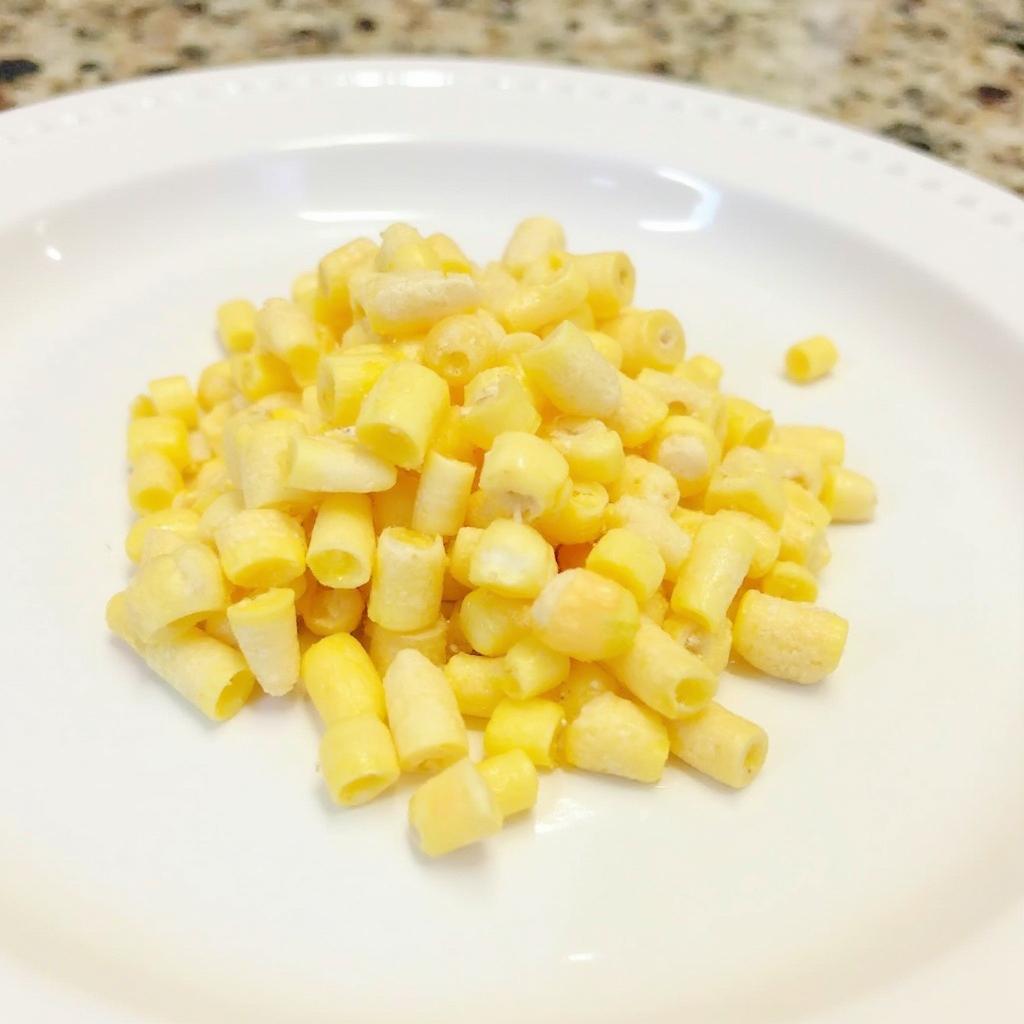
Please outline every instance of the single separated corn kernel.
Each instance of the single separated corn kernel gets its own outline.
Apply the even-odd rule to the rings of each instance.
[[[179,471],[187,468],[191,460],[188,439],[188,429],[182,420],[173,416],[154,415],[132,420],[129,424],[127,434],[127,454],[129,463],[133,465],[144,452],[155,451],[167,458]]]
[[[366,601],[359,590],[345,590],[322,586],[314,580],[308,586],[301,599],[300,610],[304,625],[315,636],[324,637],[339,633],[350,633],[356,629],[362,620]]]
[[[486,758],[476,766],[491,792],[504,818],[532,808],[536,802],[538,791],[538,777],[536,769],[529,757],[521,749],[514,749]]]
[[[619,584],[586,569],[573,569],[561,573],[548,583],[531,608],[531,617],[537,637],[548,647],[581,661],[603,660],[622,653],[632,644],[641,623],[636,601],[631,593]]]
[[[535,766],[550,768],[555,767],[557,743],[564,720],[561,705],[552,701],[534,698],[526,700],[505,699],[496,707],[489,720],[484,733],[484,749],[489,757],[504,753],[513,749],[522,750]]]
[[[307,552],[307,564],[314,577],[325,586],[342,589],[353,589],[367,583],[371,576],[376,540],[372,519],[371,500],[366,494],[332,494],[323,500],[317,510]]]
[[[232,353],[245,352],[252,348],[255,340],[256,326],[256,309],[252,303],[244,299],[234,299],[221,304],[216,311],[218,333],[222,344],[227,352]]]
[[[660,426],[646,449],[647,456],[655,463],[670,473],[682,498],[690,497],[704,491],[721,460],[721,446],[712,428],[694,417],[669,415]]]
[[[740,586],[746,577],[756,548],[752,535],[739,525],[710,516],[699,528],[694,538],[691,552],[676,582],[671,599],[671,607],[675,613],[688,615],[709,630],[720,625]]]
[[[319,748],[320,769],[332,798],[342,806],[356,806],[369,802],[396,782],[400,774],[398,760],[388,727],[373,714],[363,714],[335,721],[324,733]]]
[[[409,801],[409,821],[417,835],[421,851],[429,856],[438,856],[482,840],[500,831],[503,820],[502,812],[483,776],[468,758],[463,758],[421,785]]]
[[[621,437],[623,445],[627,448],[637,448],[647,443],[655,434],[658,428],[668,415],[668,406],[664,401],[631,378],[620,372],[619,377],[622,399],[617,410],[605,419],[608,426],[617,432]]]
[[[228,606],[226,614],[233,636],[263,691],[274,696],[284,695],[292,690],[299,678],[300,661],[294,591],[287,588],[269,590]]]
[[[488,719],[506,695],[506,690],[511,681],[504,657],[489,657],[459,651],[450,658],[444,668],[445,675],[455,695],[459,709],[463,715]]]
[[[524,700],[547,692],[555,688],[567,678],[571,662],[568,656],[547,647],[531,634],[516,642],[505,655],[504,662],[507,673],[503,683],[506,695],[517,700]]]
[[[525,519],[534,519],[555,506],[562,490],[569,478],[568,463],[551,444],[529,433],[509,431],[497,436],[492,447],[485,455],[479,482],[480,491],[498,500]]]
[[[529,379],[558,410],[571,416],[598,417],[611,415],[619,406],[621,399],[621,388],[616,370],[596,350],[585,332],[566,321],[546,337],[542,344],[523,353],[520,359]]]
[[[336,634],[316,641],[303,653],[301,661],[301,676],[306,690],[325,725],[330,726],[339,721],[370,713],[383,721],[385,717],[385,702],[383,685],[380,676],[362,645],[352,635]]]
[[[443,666],[446,660],[448,632],[448,622],[442,615],[437,620],[424,629],[411,632],[396,632],[385,628],[374,622],[367,623],[366,630],[371,658],[380,673],[384,674],[400,651],[411,649],[417,651],[437,666]]]
[[[534,526],[550,543],[558,545],[580,544],[596,540],[602,532],[609,500],[607,490],[600,484],[586,481],[580,482],[570,481],[570,486],[563,489],[563,495],[554,507],[534,521]]]
[[[372,343],[351,346],[326,355],[320,360],[317,371],[316,394],[321,415],[327,425],[343,427],[355,424],[362,403],[380,376],[396,359],[394,351],[381,345]]]
[[[832,522],[869,522],[874,516],[877,500],[875,485],[869,478],[852,470],[839,466],[830,466],[826,471],[821,496],[821,500],[831,515]]]
[[[159,451],[149,450],[140,453],[136,459],[131,471],[128,482],[128,493],[130,505],[135,512],[143,516],[169,508],[177,495],[183,490],[184,484],[180,471],[171,460]]]
[[[785,368],[787,376],[793,381],[799,383],[808,383],[823,377],[834,368],[838,360],[838,350],[832,341],[825,336],[817,335],[796,343],[787,350],[785,358]]]
[[[497,321],[486,310],[470,314],[460,314],[446,318],[434,324],[424,339],[423,358],[425,365],[454,387],[463,387],[475,376],[496,361],[498,340],[503,333]]]
[[[686,344],[683,329],[678,320],[671,312],[662,309],[648,310],[626,309],[613,319],[602,324],[601,329],[620,343],[623,351],[622,371],[628,375],[634,375],[646,367],[663,370],[670,370],[684,358]]]
[[[173,530],[186,540],[198,540],[200,536],[199,517],[194,510],[169,508],[142,516],[131,526],[125,541],[125,552],[130,560],[137,563],[140,559],[146,534],[153,529]]]
[[[744,594],[739,604],[733,628],[733,647],[752,666],[769,675],[794,682],[807,684],[820,681],[838,666],[849,630],[847,621],[834,613],[817,607],[764,594],[751,590]]]
[[[613,430],[597,419],[559,416],[547,426],[544,435],[567,462],[573,479],[579,481],[589,481],[607,485],[612,484],[621,477],[624,467],[624,455],[622,438]]]
[[[487,656],[504,655],[512,645],[528,633],[530,626],[530,605],[528,601],[509,598],[485,589],[476,589],[466,595],[460,604],[458,618],[459,627],[474,651]]]
[[[761,770],[768,750],[768,736],[761,727],[729,711],[716,702],[711,702],[704,711],[693,717],[668,723],[668,733],[671,752],[687,765],[725,785],[739,789],[749,785]]]
[[[803,448],[817,453],[826,466],[841,466],[845,457],[845,439],[840,431],[830,428],[814,426],[792,425],[777,425],[773,433],[773,441],[788,447]]]
[[[417,490],[411,518],[412,529],[422,532],[438,534],[444,537],[455,536],[463,525],[476,471],[474,464],[450,458],[433,450],[427,454]]]
[[[301,526],[283,512],[270,509],[246,509],[236,514],[216,528],[213,534],[225,576],[234,584],[249,588],[265,588],[282,586],[301,576],[305,568],[306,538]]]
[[[416,363],[405,361],[394,364],[384,370],[365,398],[356,421],[357,438],[373,453],[384,460],[405,469],[419,469],[422,465],[431,441],[449,407],[449,394],[446,382],[432,371]]]
[[[529,599],[536,597],[557,571],[553,550],[548,542],[532,527],[506,519],[496,519],[484,530],[476,544],[469,564],[469,585],[475,588],[484,588],[507,597]]]
[[[604,320],[615,316],[632,302],[635,288],[635,270],[631,260],[624,252],[617,251],[573,255],[571,259],[574,266],[581,270],[587,282],[588,290],[585,300],[596,318]]]
[[[611,692],[605,692],[586,702],[566,729],[563,747],[565,759],[571,765],[583,770],[613,775],[642,782],[654,783],[660,779],[669,754],[669,743],[665,724],[653,712]]]
[[[795,601],[814,602],[818,595],[818,585],[814,574],[804,566],[794,562],[780,560],[775,563],[761,580],[760,588],[763,593]]]
[[[388,669],[383,681],[388,718],[402,770],[412,772],[434,772],[464,757],[468,748],[467,734],[453,691],[442,670],[416,650],[406,649],[398,653]]]
[[[389,527],[380,533],[377,542],[367,616],[371,620],[395,632],[408,632],[423,629],[435,622],[439,616],[446,558],[441,538],[398,527]]]
[[[612,528],[593,547],[586,560],[586,568],[615,581],[631,592],[639,604],[646,601],[660,588],[665,572],[665,563],[653,541],[632,531],[621,528]]]
[[[181,375],[176,375],[153,380],[149,382],[149,392],[157,415],[173,416],[182,420],[188,429],[193,429],[197,426],[199,408],[196,396],[187,378]]]
[[[634,696],[666,718],[674,719],[693,714],[705,707],[714,695],[716,688],[715,676],[701,660],[679,644],[665,630],[642,618],[634,643],[626,652],[606,660],[605,665],[612,673]]]
[[[489,449],[500,435],[506,432],[522,432],[533,434],[541,424],[541,417],[527,388],[513,368],[505,366],[485,370],[472,379],[465,389],[463,402],[456,422],[459,432],[470,444],[483,449]]]

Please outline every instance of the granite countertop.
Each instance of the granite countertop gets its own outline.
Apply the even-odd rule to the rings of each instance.
[[[308,54],[456,54],[555,61],[663,75],[764,99],[862,126],[956,163],[1024,195],[1024,0],[347,0],[0,0],[0,109],[107,82],[189,68]]]

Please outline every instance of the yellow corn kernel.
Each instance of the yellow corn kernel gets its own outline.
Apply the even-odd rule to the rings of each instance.
[[[561,224],[548,217],[537,216],[524,219],[516,226],[503,252],[502,262],[512,274],[519,275],[525,271],[526,267],[550,253],[564,250],[566,242],[564,230]]]
[[[534,526],[550,543],[558,545],[580,544],[596,540],[603,531],[605,515],[609,500],[607,491],[601,484],[589,482],[570,482],[570,486],[563,489],[563,495],[554,508],[534,520]]]
[[[666,580],[675,581],[691,549],[691,538],[688,532],[676,523],[666,510],[634,497],[626,496],[610,505],[606,517],[606,523],[609,528],[622,527],[650,539],[656,545],[665,565]]]
[[[563,746],[566,762],[583,770],[613,775],[641,782],[653,783],[660,779],[669,754],[669,742],[665,724],[651,711],[611,692],[604,692],[586,702],[566,729]]]
[[[411,649],[417,651],[434,664],[440,667],[444,667],[447,651],[448,623],[442,614],[436,621],[424,629],[412,632],[401,633],[386,629],[373,621],[366,624],[366,633],[369,643],[369,652],[375,666],[383,676],[400,651]]]
[[[397,484],[397,474],[394,466],[371,452],[357,441],[341,432],[332,431],[327,434],[311,437],[296,431],[289,438],[286,459],[288,487],[300,492],[333,493],[363,493],[388,491]]]
[[[558,703],[538,698],[523,700],[514,700],[506,698],[496,707],[489,720],[484,733],[484,749],[489,758],[514,749],[522,750],[535,766],[550,768],[555,766],[557,743],[564,721],[562,709]]]
[[[610,484],[621,476],[624,466],[623,442],[620,436],[599,420],[559,416],[545,430],[545,437],[565,459],[574,480]]]
[[[476,282],[468,275],[458,274],[445,275],[438,270],[374,273],[362,279],[356,289],[356,298],[364,310],[370,327],[379,334],[405,338],[422,334],[445,317],[471,311],[479,305],[480,295]]]
[[[711,428],[718,440],[724,439],[726,427],[726,402],[719,393],[678,374],[678,371],[671,373],[645,368],[635,377],[638,383],[667,404],[670,414],[692,417]]]
[[[492,364],[497,355],[498,339],[503,332],[490,314],[482,311],[472,314],[460,314],[445,318],[434,325],[424,338],[424,364],[454,387],[464,386],[475,376]]]
[[[234,299],[226,302],[219,306],[216,313],[218,332],[222,345],[228,353],[248,352],[254,344],[256,328],[256,310],[252,303],[243,299]]]
[[[196,428],[198,421],[198,402],[187,377],[177,375],[153,380],[149,382],[149,392],[157,415],[175,417],[183,421],[188,429]]]
[[[507,333],[502,332],[498,338],[496,352],[494,360],[496,364],[510,366],[514,364],[517,357],[541,344],[542,340],[537,334],[522,331]]]
[[[480,448],[489,449],[498,436],[506,432],[534,433],[541,424],[541,417],[527,388],[514,369],[507,367],[495,367],[484,371],[472,379],[465,389],[464,402],[459,420],[460,431],[468,441]]]
[[[419,479],[418,475],[409,471],[398,471],[394,485],[389,489],[371,494],[374,527],[378,534],[388,527],[410,527]]]
[[[617,583],[586,569],[573,569],[561,573],[546,586],[532,607],[531,617],[537,637],[549,647],[581,661],[603,660],[620,654],[632,644],[641,623],[636,601],[630,592]]]
[[[193,541],[178,546],[170,553],[154,557],[141,564],[125,591],[125,607],[135,635],[144,643],[163,640],[182,632],[213,612],[224,610],[228,603],[228,591],[216,556],[204,543]]]
[[[228,490],[213,499],[200,514],[199,533],[203,539],[212,540],[218,527],[244,509],[244,504],[240,493],[235,490]]]
[[[476,465],[479,461],[480,453],[468,436],[463,423],[463,406],[451,406],[445,414],[433,439],[431,450],[448,458],[463,462],[471,462]]]
[[[242,396],[250,402],[254,402],[265,397],[294,387],[294,381],[286,364],[271,353],[260,351],[250,351],[232,356],[230,360],[233,382]]]
[[[203,434],[199,430],[194,430],[189,433],[188,440],[190,459],[190,468],[194,469],[201,466],[212,458],[214,454],[209,443]],[[190,482],[190,486],[194,488],[194,482]]]
[[[504,655],[512,645],[528,633],[530,626],[530,602],[505,597],[488,590],[479,589],[469,592],[461,602],[458,615],[459,628],[474,651],[490,657]]]
[[[507,431],[496,438],[492,447],[485,455],[479,483],[479,490],[505,503],[528,520],[536,518],[555,506],[562,490],[569,478],[568,463],[552,444],[531,434],[519,431]]]
[[[820,455],[811,449],[783,445],[769,440],[760,450],[775,464],[778,473],[786,480],[790,480],[798,483],[814,496],[820,494],[823,484],[824,466]]]
[[[621,436],[623,445],[627,448],[637,448],[649,442],[668,415],[668,405],[640,384],[620,372],[619,376],[622,398],[619,408],[610,416],[606,418],[607,424]]]
[[[326,321],[338,334],[351,323],[351,307],[350,285],[353,274],[372,265],[378,246],[369,239],[360,237],[325,255],[318,265],[319,290],[325,302]]]
[[[207,617],[198,628],[205,634],[212,637],[229,646],[237,648],[238,644],[228,621],[226,612],[217,612]]]
[[[674,719],[700,711],[713,698],[716,687],[716,677],[700,659],[674,640],[666,631],[642,618],[632,647],[623,653],[605,661],[606,667],[634,696],[666,718]]]
[[[668,732],[671,752],[687,765],[725,785],[738,789],[746,787],[758,775],[766,757],[769,739],[761,727],[729,711],[716,702],[712,702],[704,711],[693,717],[668,723]]]
[[[682,499],[698,494],[706,489],[713,474],[719,466],[721,457],[721,446],[711,427],[693,417],[670,415],[660,426],[646,449],[649,458],[670,473]]]
[[[663,467],[638,455],[631,454],[625,457],[621,475],[610,487],[610,494],[615,500],[625,496],[635,497],[670,512],[674,510],[679,503],[680,493],[679,487],[671,473]]]
[[[269,590],[231,605],[226,609],[227,619],[237,643],[257,681],[266,694],[280,696],[290,692],[298,681],[300,657],[298,643],[294,592],[287,588]]]
[[[434,772],[464,757],[468,748],[467,734],[453,691],[441,669],[416,650],[406,649],[397,653],[383,680],[388,717],[402,770]]]
[[[823,377],[834,368],[838,360],[838,350],[832,341],[825,336],[817,335],[796,343],[787,350],[785,358],[785,372],[792,381],[799,383],[808,383]]]
[[[320,769],[332,798],[342,806],[357,806],[368,802],[392,786],[400,776],[399,765],[393,742],[387,726],[372,714],[363,714],[335,722],[324,732],[319,749]]]
[[[127,434],[127,454],[129,463],[134,464],[144,452],[158,452],[180,470],[184,469],[190,464],[190,455],[188,439],[188,431],[183,421],[176,417],[154,415],[132,420],[129,424]]]
[[[610,416],[620,405],[621,389],[618,372],[596,350],[585,332],[569,322],[564,322],[544,339],[542,344],[523,353],[520,359],[529,379],[557,409],[571,416]]]
[[[491,262],[478,270],[474,276],[479,290],[480,307],[495,316],[509,303],[519,288],[516,278],[500,263]]]
[[[484,839],[500,831],[503,820],[502,812],[483,776],[468,758],[463,758],[421,785],[409,801],[409,822],[417,834],[420,848],[427,856],[440,856]]]
[[[199,423],[199,430],[207,440],[211,447],[218,455],[222,454],[223,442],[223,433],[225,425],[236,413],[233,400],[227,399],[214,406],[208,413],[201,415]]]
[[[214,528],[213,534],[225,576],[235,585],[259,589],[282,586],[299,577],[305,571],[306,538],[302,527],[285,513],[271,509],[244,509]]]
[[[174,509],[168,508],[143,516],[134,523],[128,533],[125,543],[126,554],[132,562],[138,562],[141,557],[143,544],[147,533],[153,529],[163,529],[175,531],[186,540],[198,540],[200,535],[199,517],[195,511],[190,509]]]
[[[381,271],[404,271],[430,269],[441,270],[440,259],[417,230],[406,223],[392,223],[381,234],[381,244],[374,261],[374,269]]]
[[[681,505],[670,513],[672,520],[679,526],[692,538],[707,517],[707,514],[699,510],[688,508]]]
[[[546,279],[522,283],[496,313],[506,330],[535,332],[549,324],[561,322],[584,302],[587,291],[587,282],[582,272],[569,263],[563,266]]]
[[[317,372],[317,397],[320,410],[326,424],[333,426],[349,426],[355,424],[362,403],[382,373],[395,362],[395,352],[381,345],[371,343],[352,346],[325,355],[320,361]]]
[[[362,620],[365,604],[365,600],[360,590],[344,590],[321,586],[314,581],[307,588],[300,601],[300,610],[303,622],[307,629],[316,636],[325,637],[337,633],[352,633]]]
[[[176,495],[183,490],[184,485],[180,471],[164,454],[157,450],[148,450],[140,453],[135,460],[128,482],[128,496],[132,508],[138,515],[146,515],[169,508]]]
[[[319,293],[318,271],[307,271],[293,278],[290,295],[292,303],[300,309],[316,322],[321,324],[326,318],[326,300]]]
[[[726,432],[724,446],[726,450],[740,446],[757,449],[762,447],[771,436],[774,426],[774,420],[770,412],[745,399],[735,396],[725,396]]]
[[[869,478],[852,470],[837,466],[830,466],[825,473],[824,484],[821,494],[821,500],[835,522],[865,522],[873,519],[877,502],[877,496],[875,486]]]
[[[453,655],[443,669],[455,696],[460,712],[464,715],[481,718],[489,718],[500,702],[504,699],[506,688],[509,684],[509,674],[504,658],[478,655],[460,652]]]
[[[536,769],[529,757],[521,749],[513,749],[481,761],[477,767],[493,796],[503,818],[532,808],[536,802],[538,791],[538,778]]]
[[[771,676],[803,684],[818,682],[836,669],[841,657],[848,631],[848,622],[834,613],[808,604],[792,601],[751,590],[740,601],[733,627],[733,647],[750,665]]]
[[[411,520],[412,529],[422,532],[438,534],[445,537],[455,535],[463,525],[476,468],[473,464],[452,459],[431,450],[426,458],[416,494]]]
[[[585,329],[588,338],[595,349],[607,362],[617,370],[621,369],[623,357],[622,346],[618,341],[602,331],[591,329]]]
[[[681,645],[700,659],[715,676],[719,675],[728,664],[732,646],[732,623],[726,618],[713,629],[706,629],[690,618],[671,615],[663,621],[663,628],[675,642]]]
[[[830,517],[826,508],[811,495],[797,484],[786,481],[787,505],[779,532],[780,544],[779,557],[784,560],[796,562],[807,567],[813,572],[820,570],[828,561],[830,556],[825,529]]]
[[[690,555],[679,576],[672,593],[671,606],[674,613],[690,616],[706,629],[712,630],[721,624],[732,601],[747,575],[756,547],[753,537],[743,526],[711,517],[702,524],[695,537]]]
[[[572,264],[582,271],[588,286],[586,300],[596,318],[603,320],[617,316],[621,310],[632,302],[635,288],[635,270],[629,257],[624,252],[602,252],[587,254],[571,256]]]
[[[634,375],[646,367],[664,370],[673,369],[685,356],[685,334],[677,318],[669,311],[661,309],[647,310],[627,309],[611,320],[603,322],[600,329],[621,343],[623,353],[622,370],[625,374]]]
[[[385,697],[381,679],[368,654],[355,638],[346,634],[336,634],[317,640],[303,653],[301,661],[301,676],[306,690],[324,724],[330,726],[339,721],[365,714],[371,714],[381,720],[385,720]]]
[[[664,577],[665,563],[653,541],[630,530],[621,528],[612,528],[594,546],[586,561],[586,568],[613,580],[630,591],[639,603],[647,602],[658,590]]]
[[[457,582],[466,587],[471,587],[470,576],[470,569],[473,555],[484,533],[483,529],[468,526],[464,526],[459,529],[453,540],[448,553],[448,570],[450,574]]]
[[[826,467],[842,465],[845,457],[845,439],[840,431],[825,427],[793,425],[777,425],[773,433],[773,440],[778,443],[787,447],[806,449],[817,453]]]
[[[805,488],[793,480],[785,480],[783,484],[787,507],[794,509],[817,526],[824,528],[832,522],[832,516],[828,509],[821,500],[813,495]]]
[[[551,650],[532,635],[517,641],[505,655],[504,662],[507,674],[503,684],[506,696],[518,700],[523,700],[537,696],[555,688],[566,679],[570,666],[570,660],[567,655]]]
[[[254,422],[242,433],[233,466],[229,451],[225,448],[225,459],[233,480],[238,484],[247,508],[270,508],[289,509],[307,504],[311,499],[310,495],[289,484],[292,442],[304,434],[301,424],[287,420],[260,420]]]
[[[775,563],[761,581],[760,589],[766,594],[794,601],[814,603],[818,596],[818,585],[813,573],[804,566],[790,561],[780,560]]]
[[[669,610],[669,599],[659,588],[640,606],[641,615],[649,619],[657,625],[663,625]]]
[[[558,699],[562,707],[565,720],[570,723],[577,717],[584,706],[592,700],[604,693],[622,694],[619,685],[611,673],[598,664],[572,661],[566,679],[557,691]]]
[[[173,552],[190,541],[173,530],[156,527],[147,532],[143,541],[139,563],[143,564],[156,557]]]
[[[529,526],[506,519],[497,519],[485,529],[477,542],[470,561],[469,572],[469,584],[475,588],[484,588],[507,597],[529,599],[536,597],[557,571],[553,550],[546,540],[535,530]]]
[[[714,518],[741,527],[749,533],[754,542],[754,553],[747,574],[747,579],[760,579],[769,571],[779,557],[781,541],[778,532],[761,519],[747,513],[728,509],[724,509],[715,513]]]
[[[359,440],[377,456],[404,469],[419,469],[422,465],[431,441],[449,407],[448,385],[434,372],[415,363],[405,361],[396,363],[384,370],[364,400],[356,421],[356,433]]]
[[[724,508],[747,513],[764,521],[775,530],[781,528],[786,508],[786,495],[782,480],[763,454],[753,449],[742,446],[728,452],[709,484],[704,499],[704,510],[713,513]]]
[[[136,419],[156,415],[156,410],[151,398],[148,395],[140,394],[133,399],[129,407],[129,419]]]
[[[476,491],[471,494],[467,506],[466,521],[467,525],[480,529],[484,529],[497,519],[503,519],[522,516],[518,505],[505,495]]]
[[[325,498],[317,510],[307,552],[307,564],[314,577],[325,586],[343,589],[355,589],[370,580],[376,539],[373,527],[370,499],[365,494],[335,494]]]
[[[377,541],[367,615],[369,619],[395,632],[412,632],[425,628],[435,622],[439,616],[446,557],[441,538],[398,527],[389,527],[380,534]]]
[[[474,269],[473,265],[454,240],[444,233],[435,233],[428,236],[425,240],[439,260],[441,269],[446,273],[458,273],[471,274]]]
[[[705,354],[698,354],[689,358],[676,369],[693,382],[716,390],[720,384],[724,372],[720,363]]]

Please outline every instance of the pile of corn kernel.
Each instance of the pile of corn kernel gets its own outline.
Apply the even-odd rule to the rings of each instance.
[[[498,832],[505,818],[534,806],[540,769],[564,766],[650,783],[660,779],[670,756],[730,787],[744,787],[758,774],[768,749],[765,731],[714,701],[717,678],[733,655],[766,674],[799,683],[818,682],[838,665],[848,630],[844,618],[816,606],[819,573],[829,561],[828,524],[871,519],[876,499],[871,481],[844,467],[844,436],[821,426],[779,426],[763,407],[720,391],[721,367],[706,355],[685,358],[684,331],[670,311],[634,308],[634,266],[623,252],[570,254],[559,223],[537,216],[518,225],[499,262],[474,265],[450,237],[398,224],[334,250],[294,282],[291,300],[229,301],[217,311],[226,357],[203,369],[195,389],[181,376],[155,379],[133,405],[128,433],[129,499],[138,515],[125,544],[137,571],[107,607],[108,624],[155,672],[211,719],[228,719],[258,690],[273,697],[304,692],[324,722],[319,768],[334,800],[350,807],[376,798],[406,772],[426,776],[410,800],[409,815],[424,853],[442,854]],[[832,342],[816,337],[793,347],[786,360],[793,379],[812,380],[836,364]],[[466,728],[483,728],[484,760],[471,761]]]

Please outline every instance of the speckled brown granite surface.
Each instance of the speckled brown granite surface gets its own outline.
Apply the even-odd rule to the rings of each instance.
[[[307,54],[419,53],[538,59],[670,76],[815,112],[880,132],[969,168],[1024,195],[1024,0],[579,0],[99,0],[0,0],[0,109],[107,82],[187,68]]]

